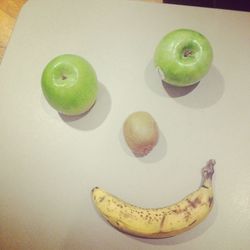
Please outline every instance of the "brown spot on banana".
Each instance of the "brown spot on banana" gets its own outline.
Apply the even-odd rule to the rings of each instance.
[[[192,214],[188,211],[185,211],[185,217],[184,217],[186,221],[188,221],[191,215]]]
[[[207,189],[209,189],[209,187],[207,187],[207,186],[203,184],[201,187]]]
[[[99,202],[101,203],[105,200],[106,196],[103,196],[99,198]]]
[[[213,197],[209,197],[209,201],[208,199],[209,205],[209,209],[212,205],[213,203]]]
[[[160,232],[162,232],[162,231],[166,217],[166,215],[164,215],[161,220],[160,225]]]
[[[192,201],[193,200],[187,199],[186,200],[192,208],[196,208],[201,202],[200,198],[196,197],[198,198],[194,198],[196,199]]]
[[[193,222],[188,225],[188,227],[190,227],[195,224],[197,220],[194,220]]]
[[[179,213],[179,210],[175,209],[174,209],[171,211],[177,214]]]

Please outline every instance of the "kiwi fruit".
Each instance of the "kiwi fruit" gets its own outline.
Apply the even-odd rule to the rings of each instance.
[[[157,124],[152,115],[147,112],[143,111],[138,111],[129,115],[124,122],[123,127],[123,132],[125,140],[127,144],[130,149],[134,154],[137,157],[141,157],[145,156],[154,148],[157,143],[159,135],[159,132]]]

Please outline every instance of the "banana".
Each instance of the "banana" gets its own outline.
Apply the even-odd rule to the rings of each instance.
[[[202,170],[202,183],[199,189],[188,195],[180,201],[172,205],[160,208],[143,208],[130,204],[111,194],[97,187],[92,189],[92,198],[96,207],[104,218],[112,225],[116,228],[121,231],[135,236],[147,238],[165,238],[174,236],[191,229],[205,219],[211,210],[213,205],[213,201],[212,178],[214,171],[215,160],[209,160],[206,165]]]

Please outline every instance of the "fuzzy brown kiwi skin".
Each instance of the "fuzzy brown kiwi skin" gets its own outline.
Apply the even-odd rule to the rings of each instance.
[[[142,157],[147,155],[154,148],[158,141],[159,135],[158,125],[157,124],[153,117],[147,112],[143,111],[139,111],[133,113],[128,116],[124,123],[123,128],[123,132],[125,140],[129,147],[136,157]]]

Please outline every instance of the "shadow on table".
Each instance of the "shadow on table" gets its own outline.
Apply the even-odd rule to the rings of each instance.
[[[200,109],[209,107],[216,104],[221,98],[224,92],[224,80],[217,68],[213,65],[206,76],[199,82],[193,85],[185,87],[176,87],[169,84],[161,80],[160,76],[154,66],[153,59],[148,64],[146,68],[144,73],[146,85],[150,88],[153,92],[162,97],[166,97],[171,98],[177,102],[187,107]]]
[[[99,84],[99,89],[96,101],[92,108],[87,112],[78,116],[67,116],[62,114],[58,114],[64,122],[68,125],[76,129],[83,130],[91,130],[95,129],[101,125],[104,121],[109,113],[111,109],[111,97],[108,91],[104,85],[100,83]]]

